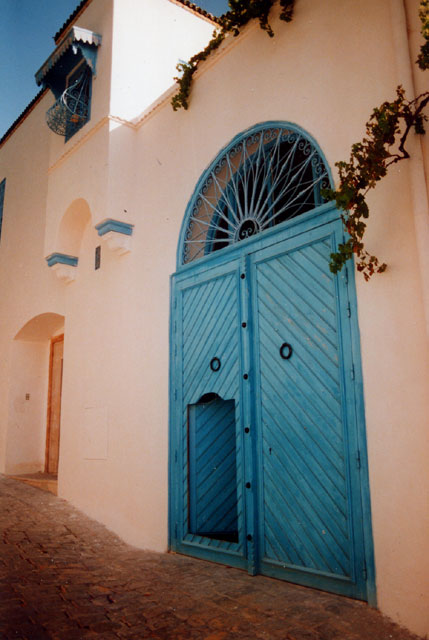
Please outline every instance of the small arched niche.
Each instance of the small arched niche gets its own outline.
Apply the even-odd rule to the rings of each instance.
[[[55,251],[46,256],[46,260],[49,267],[53,269],[59,279],[67,283],[72,282],[75,278],[81,249],[82,239],[86,229],[91,222],[91,214],[89,206],[85,199],[79,198],[74,201],[67,209],[62,218],[59,225],[55,246]]]
[[[76,257],[79,257],[82,240],[87,225],[91,223],[91,212],[87,200],[80,198],[74,201],[67,209],[62,218],[59,226],[56,245],[56,250],[60,253]]]

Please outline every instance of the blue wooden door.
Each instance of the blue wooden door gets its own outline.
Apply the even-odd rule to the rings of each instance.
[[[329,257],[343,234],[335,211],[325,211],[317,219],[307,218],[292,227],[252,240],[180,272],[173,278],[172,344],[174,349],[171,373],[172,400],[171,429],[171,547],[177,551],[242,567],[253,573],[261,573],[361,599],[373,599],[372,547],[356,310],[352,277],[345,271],[338,277],[329,272]]]
[[[251,254],[253,294],[255,365],[255,421],[257,429],[258,453],[259,570],[266,574],[366,599],[366,565],[364,548],[359,460],[361,456],[357,437],[354,390],[354,364],[351,349],[351,308],[345,274],[338,279],[329,272],[329,257],[336,242],[335,225],[326,225],[304,235]]]

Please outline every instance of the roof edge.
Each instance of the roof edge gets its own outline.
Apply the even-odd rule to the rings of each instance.
[[[169,1],[190,11],[198,16],[203,18],[215,24],[215,25],[219,24],[219,19],[214,15],[198,6],[194,3],[189,0],[169,0]]]
[[[81,0],[81,1],[73,12],[54,36],[55,44],[58,44],[65,32],[80,16],[93,0]],[[168,0],[180,6],[180,5],[196,14],[200,17],[202,17],[215,24],[219,24],[218,18],[210,13],[199,7],[189,0]]]
[[[86,8],[91,4],[92,0],[81,0],[81,1],[76,8],[70,15],[68,19],[66,20],[62,26],[56,33],[53,37],[56,45],[58,45],[62,37],[64,37],[66,31],[73,23],[73,22],[77,20]]]
[[[6,131],[0,139],[0,148],[14,132],[18,127],[26,118],[31,112],[42,98],[50,89],[46,88],[40,90],[27,106],[16,119]]]

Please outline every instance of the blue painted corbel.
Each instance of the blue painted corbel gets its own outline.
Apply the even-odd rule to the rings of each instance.
[[[49,267],[51,267],[57,264],[63,264],[72,266],[76,267],[78,263],[78,257],[56,252],[51,254],[45,258]]]
[[[95,225],[95,228],[102,239],[110,250],[114,251],[120,255],[122,255],[131,251],[131,238],[133,231],[134,225],[110,218],[108,218]]]
[[[57,252],[53,252],[45,258],[48,266],[53,270],[59,279],[67,283],[71,282],[75,279],[76,273],[76,268],[78,264],[78,257],[73,256]]]

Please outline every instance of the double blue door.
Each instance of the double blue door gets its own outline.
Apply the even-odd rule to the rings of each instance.
[[[343,233],[335,212],[331,212],[248,242],[182,270],[173,277],[172,306],[171,426],[170,445],[170,521],[171,547],[179,552],[244,568],[250,572],[268,575],[362,599],[372,599],[373,585],[371,534],[357,328],[353,284],[345,272],[338,277],[329,272],[329,256]]]

